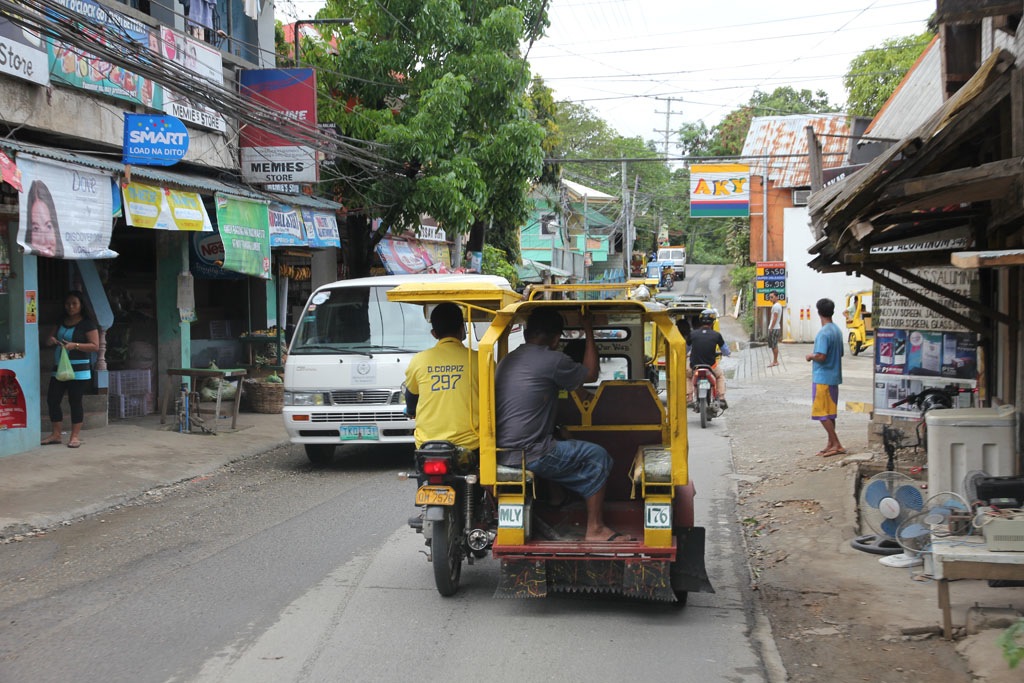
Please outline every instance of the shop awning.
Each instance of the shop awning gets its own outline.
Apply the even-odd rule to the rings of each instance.
[[[273,200],[288,205],[296,207],[317,209],[333,211],[343,208],[342,204],[324,198],[301,194],[296,195],[273,193],[267,193]]]

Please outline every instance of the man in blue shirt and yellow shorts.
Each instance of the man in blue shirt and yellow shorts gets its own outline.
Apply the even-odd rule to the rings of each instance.
[[[812,363],[812,419],[820,422],[827,433],[828,439],[827,446],[816,454],[822,457],[845,454],[846,450],[842,446],[838,438],[835,427],[838,407],[838,387],[842,382],[841,361],[844,343],[841,331],[832,320],[835,308],[834,302],[826,297],[815,302],[822,327],[816,335],[812,354],[806,355],[806,360]]]

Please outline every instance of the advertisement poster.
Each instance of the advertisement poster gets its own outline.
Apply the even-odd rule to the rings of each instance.
[[[218,229],[223,245],[225,255],[222,268],[264,279],[271,279],[271,262],[268,202],[241,198],[217,193],[215,198]]]
[[[302,217],[298,211],[290,206],[279,203],[273,202],[269,205],[270,247],[293,246],[307,246]]]
[[[877,328],[891,328],[928,331],[963,331],[962,327],[952,320],[884,286],[880,286],[874,304],[874,323]],[[978,278],[977,270],[961,269],[949,266],[910,268],[918,277],[941,286],[968,298]],[[946,309],[965,316],[971,315],[967,307],[957,302],[940,297],[919,285],[893,274],[894,280],[930,299],[937,299]]]
[[[183,122],[175,117],[166,115],[133,114],[125,111],[124,118],[122,163],[127,164],[162,166],[172,166],[184,158],[188,151],[190,139],[188,131]]]
[[[892,329],[880,329],[876,331],[875,352],[875,411],[880,414],[899,414],[915,410],[911,405],[893,407],[894,403],[927,387],[942,387],[953,384],[969,389],[975,388],[978,369],[976,334],[965,332],[939,332]],[[960,394],[960,407],[970,407],[972,394]]]
[[[750,201],[749,185],[750,167],[744,164],[692,164],[690,168],[690,217],[748,217]]]
[[[0,430],[19,428],[27,428],[27,415],[25,398],[15,374],[12,370],[0,369]]]
[[[217,87],[224,87],[222,54],[211,46],[166,27],[160,27],[160,48],[162,56],[193,74]],[[163,111],[192,125],[222,132],[226,132],[226,123],[224,117],[205,105],[190,100],[187,93],[178,93],[165,89],[163,93]]]
[[[159,109],[163,108],[163,94],[161,86],[107,62],[73,45],[53,41],[48,43],[49,69],[52,81]],[[107,44],[106,34],[123,36],[154,52],[158,51],[159,37],[155,31],[133,18],[107,9],[93,0],[55,0],[70,12],[83,15],[88,21],[101,24],[105,30],[98,30],[90,23],[80,23],[79,30],[91,39],[101,44]],[[137,60],[141,57],[134,52],[123,55],[130,60]]]
[[[213,232],[213,227],[205,206],[199,194],[152,186],[134,182],[122,182],[121,188],[126,221],[129,226],[140,228],[177,231]]]
[[[41,85],[48,85],[49,79],[48,56],[44,42],[39,35],[6,19],[0,18],[0,55],[5,56],[0,61],[0,73]]]
[[[303,209],[301,213],[309,246],[321,248],[328,247],[340,247],[340,238],[335,214]]]
[[[220,265],[224,262],[225,254],[220,235],[216,232],[208,233],[195,232],[190,235],[189,244],[189,270],[195,278],[221,280],[238,280],[246,278],[243,274],[223,269]]]
[[[118,254],[109,248],[113,223],[112,219],[113,197],[111,175],[81,166],[53,161],[18,153],[17,163],[22,173],[22,185],[24,189],[19,198],[19,228],[17,241],[29,254],[64,259],[98,259],[115,258]]]
[[[37,294],[36,290],[25,290],[25,324],[38,324],[38,311]]]
[[[427,271],[433,263],[430,257],[419,244],[406,241],[385,238],[377,245],[376,250],[388,274],[413,274]]]
[[[245,181],[257,184],[280,183],[318,183],[317,148],[312,145],[298,145],[266,130],[247,124],[241,130],[239,143],[240,147],[241,175]],[[266,69],[242,70],[239,75],[241,94],[253,101],[256,106],[278,110],[289,120],[294,122],[297,137],[301,139],[303,135],[317,133],[317,95],[315,70],[305,69]]]

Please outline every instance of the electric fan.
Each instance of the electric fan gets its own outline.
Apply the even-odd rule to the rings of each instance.
[[[932,552],[932,540],[935,535],[954,533],[952,518],[955,514],[963,516],[969,514],[969,506],[963,498],[954,492],[941,492],[929,498],[925,503],[922,510],[911,515],[898,527],[896,534],[896,540],[903,549],[903,553],[880,559],[884,565],[898,567],[909,567],[924,563],[924,557]],[[935,529],[939,525],[946,525],[946,530],[941,532]]]
[[[901,552],[901,548],[896,541],[896,534],[901,524],[914,514],[923,509],[924,500],[917,481],[904,474],[893,471],[883,471],[871,477],[862,489],[859,509],[860,517],[877,533],[859,536],[851,542],[852,547],[867,552],[884,555],[893,555]]]
[[[978,495],[978,486],[980,482],[990,476],[988,473],[982,470],[971,470],[966,475],[964,479],[963,486],[964,494],[968,502],[973,505],[979,500]]]

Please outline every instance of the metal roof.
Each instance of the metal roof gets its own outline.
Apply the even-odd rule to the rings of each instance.
[[[942,81],[942,58],[941,41],[937,36],[924,51],[905,76],[866,130],[864,135],[871,137],[901,139],[923,124],[928,117],[942,106],[944,100]]]
[[[749,161],[751,175],[767,176],[777,187],[794,188],[810,186],[810,171],[807,156],[808,148],[805,128],[812,125],[822,148],[823,168],[845,166],[850,132],[847,115],[843,113],[801,115],[754,117],[743,146],[742,155],[754,157],[769,155],[779,155],[772,158],[754,158]]]
[[[578,183],[563,178],[561,181],[562,185],[569,191],[572,200],[582,202],[585,196],[589,203],[592,201],[602,203],[617,201],[617,197],[602,192]]]

